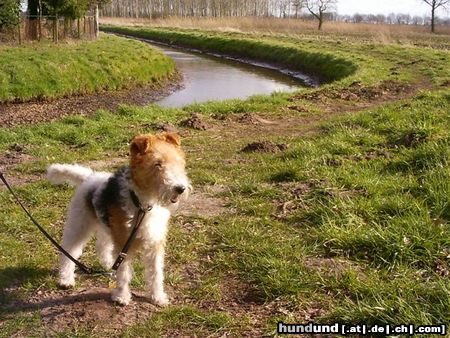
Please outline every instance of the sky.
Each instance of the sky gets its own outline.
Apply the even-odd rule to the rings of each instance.
[[[339,14],[349,14],[349,15],[357,13],[366,14],[377,14],[402,13],[407,13],[413,16],[416,15],[422,16],[422,15],[431,13],[431,7],[422,0],[338,0],[338,4],[337,6]],[[450,16],[449,11],[440,9],[437,16],[446,17]]]

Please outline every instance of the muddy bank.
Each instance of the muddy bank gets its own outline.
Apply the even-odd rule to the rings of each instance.
[[[178,73],[171,77],[164,83],[158,86],[152,85],[111,92],[107,91],[86,95],[61,98],[50,101],[35,101],[20,103],[0,103],[0,127],[10,127],[18,125],[52,121],[70,115],[81,115],[86,116],[91,114],[100,109],[106,109],[114,112],[121,104],[140,105],[146,105],[162,99],[171,93],[182,88],[182,76]]]

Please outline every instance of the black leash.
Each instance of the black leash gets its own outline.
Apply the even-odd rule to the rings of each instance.
[[[130,195],[134,205],[138,208],[138,213],[136,216],[136,221],[128,239],[112,267],[115,272],[120,266],[126,257],[129,249],[131,245],[135,238],[137,232],[147,212],[151,211],[153,207],[151,205],[146,208],[143,207],[140,202],[139,199],[133,190],[130,190]]]
[[[144,218],[147,212],[151,210],[152,206],[144,209],[134,191],[130,190],[130,194],[134,205],[138,208],[138,212],[134,226],[127,241],[116,260],[112,268],[113,271],[109,272],[105,271],[97,271],[87,266],[76,259],[71,255],[48,234],[48,233],[34,218],[28,211],[22,203],[9,184],[1,171],[0,172],[0,179],[4,184],[17,202],[33,223],[41,232],[55,247],[75,264],[79,269],[82,272],[89,275],[108,275],[113,276],[126,257],[129,249]]]

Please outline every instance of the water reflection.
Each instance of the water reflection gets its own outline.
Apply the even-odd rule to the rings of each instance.
[[[152,46],[161,50],[167,55],[173,58],[184,77],[183,88],[173,93],[161,100],[154,103],[167,107],[180,107],[197,102],[203,102],[211,100],[220,100],[236,98],[245,98],[257,94],[269,94],[276,91],[285,92],[295,91],[299,87],[304,85],[301,81],[276,71],[228,60],[195,53],[182,51],[168,47],[152,44]]]

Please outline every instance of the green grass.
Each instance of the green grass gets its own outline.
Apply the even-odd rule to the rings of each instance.
[[[0,46],[0,102],[11,101],[25,101],[37,99],[52,99],[57,97],[90,93],[106,90],[116,90],[143,85],[151,85],[158,86],[166,82],[169,77],[174,73],[175,67],[172,60],[143,43],[112,36],[102,35],[98,41],[67,42],[56,45],[50,42],[30,43],[19,46]]]
[[[220,53],[227,56],[236,57],[243,57],[252,61],[259,61],[268,62],[294,70],[303,71],[307,71],[309,74],[319,76],[328,81],[338,80],[355,72],[358,66],[350,59],[346,59],[335,54],[327,52],[319,52],[312,50],[299,48],[296,46],[289,46],[277,43],[273,41],[269,43],[264,41],[239,37],[239,38],[229,36],[206,34],[203,32],[188,32],[173,30],[169,30],[142,28],[132,28],[109,26],[102,26],[103,31],[123,34],[172,44],[189,48],[193,48],[208,52]]]
[[[178,307],[165,310],[157,314],[143,324],[134,326],[123,333],[123,337],[159,337],[161,332],[165,332],[169,334],[178,335],[183,333],[191,335],[203,336],[213,334],[218,336],[222,332],[231,332],[223,328],[233,327],[237,328],[241,325],[229,315],[220,312],[214,313],[207,311],[203,311],[190,307]]]
[[[441,85],[450,75],[448,52],[427,49],[378,45],[369,50],[366,43],[351,42],[345,47],[328,40],[317,45],[327,51],[353,57],[359,68],[346,78],[318,89],[306,89],[311,93],[325,93],[345,90],[354,80],[375,87],[381,80],[394,80],[408,83],[422,89],[410,97],[355,110],[356,102],[339,99],[311,100],[291,93],[193,105],[179,109],[124,106],[116,112],[99,111],[90,117],[70,117],[54,122],[0,130],[0,153],[13,152],[14,144],[22,145],[29,160],[8,170],[7,176],[26,176],[43,174],[47,165],[56,162],[86,162],[127,156],[127,143],[134,134],[155,131],[148,124],[154,122],[178,123],[195,111],[210,119],[213,114],[228,118],[249,112],[256,113],[267,119],[291,119],[298,124],[277,125],[263,133],[254,126],[233,124],[228,120],[215,120],[216,128],[209,131],[184,131],[183,143],[187,153],[189,175],[196,190],[219,187],[214,194],[226,202],[226,213],[216,216],[174,217],[168,242],[166,282],[177,302],[171,308],[152,311],[147,319],[113,332],[113,336],[205,336],[273,334],[278,320],[293,323],[309,322],[309,316],[320,323],[413,324],[437,324],[450,322],[450,165],[450,89]],[[54,290],[57,257],[53,249],[28,221],[6,191],[0,191],[0,230],[1,255],[0,278],[2,302],[26,298],[40,290]],[[43,180],[17,187],[20,196],[56,238],[61,236],[63,215],[73,191],[70,187],[54,187]],[[45,336],[46,330],[38,311],[0,311],[3,337],[19,334]],[[257,138],[290,145],[286,151],[278,154],[244,153],[240,149]],[[99,337],[112,333],[100,326],[93,332],[80,322],[76,327],[67,329],[61,336]],[[143,289],[143,263],[136,263],[133,289]],[[303,38],[283,36],[280,43],[309,45]],[[91,245],[82,261],[98,265]],[[351,114],[333,117],[328,114],[338,108],[352,110]],[[308,112],[299,113],[287,107],[308,107]],[[81,277],[78,289],[93,283]],[[106,286],[108,281],[102,279],[94,283]],[[389,72],[395,65],[399,74]]]
[[[393,44],[385,45],[375,43],[371,41],[360,41],[349,36],[344,40],[338,37],[331,37],[325,38],[311,34],[303,36],[291,35],[277,35],[258,33],[239,33],[208,31],[202,31],[191,29],[177,29],[141,27],[124,27],[103,25],[102,30],[161,42],[229,56],[257,61],[267,62],[294,70],[302,71],[313,76],[317,76],[332,86],[342,87],[356,81],[366,84],[371,84],[386,80],[411,83],[429,81],[439,85],[446,82],[450,76],[450,62],[447,51],[437,49],[412,47]]]

